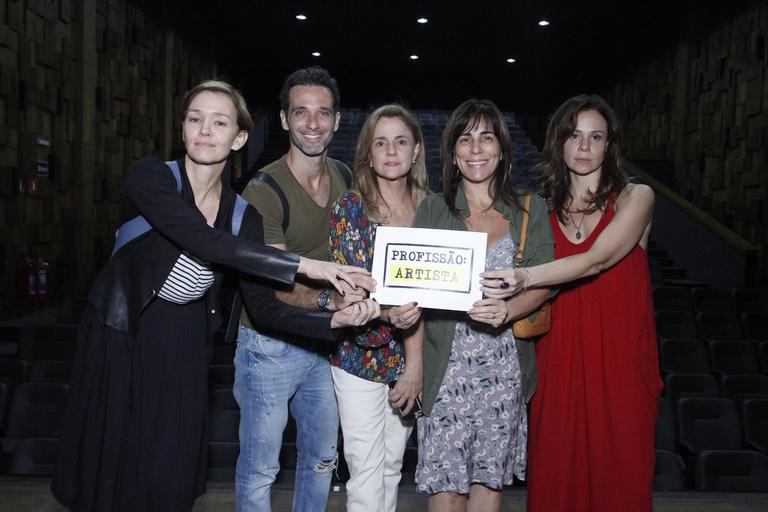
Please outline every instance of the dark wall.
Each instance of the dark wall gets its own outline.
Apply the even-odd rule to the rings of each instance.
[[[26,256],[40,257],[50,263],[49,291],[55,295],[85,294],[88,281],[107,259],[117,221],[123,172],[131,161],[147,155],[168,157],[178,137],[180,97],[190,85],[216,74],[216,64],[168,29],[160,29],[146,14],[125,0],[0,0],[0,318],[20,313],[21,268]]]
[[[681,28],[686,37],[659,57],[638,67],[609,91],[608,98],[625,121],[627,156],[639,159],[667,159],[672,161],[675,176],[664,182],[675,183],[681,194],[759,249],[758,281],[764,287],[768,282],[768,154],[768,85],[768,2],[760,2],[739,13],[708,23],[702,20],[690,20],[687,26]]]

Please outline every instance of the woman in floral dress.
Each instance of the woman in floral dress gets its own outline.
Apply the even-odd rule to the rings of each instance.
[[[422,359],[420,309],[414,302],[399,307],[383,308],[381,318],[342,340],[331,362],[344,442],[344,454],[351,474],[346,486],[348,511],[395,511],[405,444],[414,424],[403,420],[396,412],[400,407],[405,415],[411,410],[422,386]],[[370,269],[377,225],[406,227],[411,225],[416,209],[428,192],[423,139],[420,127],[409,112],[399,105],[386,105],[374,111],[363,125],[359,138],[353,173],[353,190],[342,195],[331,208],[330,254],[333,260]]]

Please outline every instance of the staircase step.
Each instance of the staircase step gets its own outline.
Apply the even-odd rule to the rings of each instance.
[[[665,280],[672,279],[685,279],[687,276],[686,269],[681,267],[673,267],[675,266],[668,267],[662,266],[661,271],[662,271],[662,275]]]
[[[708,283],[693,280],[684,278],[666,278],[663,280],[663,284],[669,286],[675,286],[684,287],[690,290],[690,289],[700,287],[708,286]]]

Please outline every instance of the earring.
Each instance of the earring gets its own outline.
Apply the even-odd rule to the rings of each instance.
[[[369,167],[372,169],[373,168],[372,161],[369,160]]]
[[[416,158],[415,156],[412,160],[412,164],[415,164],[416,160]]]

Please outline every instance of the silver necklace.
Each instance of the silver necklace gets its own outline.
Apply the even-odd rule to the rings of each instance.
[[[582,238],[581,228],[583,224],[584,220],[586,216],[586,213],[582,213],[582,217],[581,220],[578,225],[575,222],[573,217],[573,213],[569,209],[568,212],[571,223],[576,227],[576,232],[575,236],[578,241]]]

